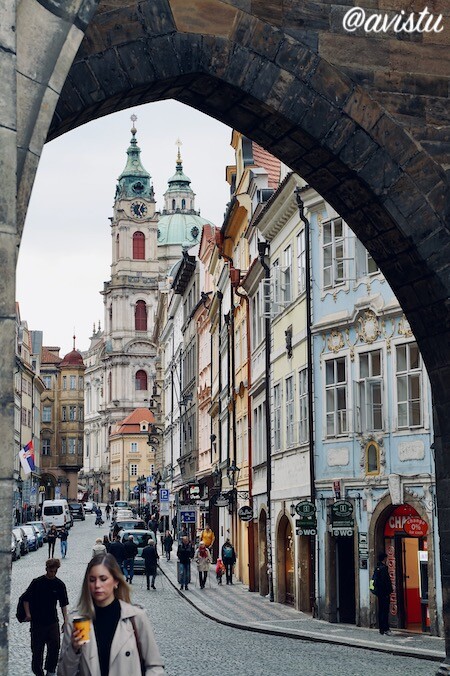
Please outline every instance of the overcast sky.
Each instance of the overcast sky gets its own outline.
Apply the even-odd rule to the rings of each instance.
[[[100,293],[104,282],[110,278],[111,250],[110,222],[117,178],[125,167],[127,150],[131,137],[131,113],[137,114],[137,137],[143,165],[152,177],[158,209],[162,208],[168,178],[174,174],[177,150],[175,143],[179,136],[182,142],[181,151],[184,171],[191,180],[191,185],[196,195],[196,210],[200,209],[203,217],[220,227],[229,197],[229,187],[225,180],[225,166],[234,163],[234,155],[230,146],[231,129],[188,107],[173,101],[164,101],[134,108],[105,117],[83,126],[45,145],[33,190],[19,256],[16,297],[20,305],[21,319],[27,321],[29,329],[44,331],[44,344],[61,346],[61,356],[72,350],[72,336],[75,328],[77,349],[84,350],[88,348],[94,322],[103,326],[103,305]]]

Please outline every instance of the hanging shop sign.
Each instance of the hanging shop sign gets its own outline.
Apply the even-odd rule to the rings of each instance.
[[[295,522],[296,530],[296,535],[306,535],[313,536],[317,534],[317,529],[316,506],[310,501],[301,501],[295,506],[295,510],[299,517]]]
[[[352,518],[353,510],[353,506],[351,502],[347,500],[339,500],[331,505],[331,524],[332,536],[337,537],[341,536],[350,537],[353,535],[354,525],[354,519]]]
[[[200,498],[200,486],[197,484],[193,485],[189,485],[189,498],[192,500],[199,500]]]
[[[394,537],[396,533],[404,533],[404,526],[407,520],[411,517],[420,517],[417,511],[409,504],[403,504],[397,506],[389,516],[386,521],[384,531],[384,535],[387,537]]]
[[[410,516],[405,522],[403,528],[405,532],[409,535],[413,537],[423,537],[427,535],[428,531],[428,525],[421,517]]]
[[[251,507],[249,506],[242,506],[238,511],[238,517],[239,517],[241,521],[247,522],[252,520],[253,518],[253,511]]]

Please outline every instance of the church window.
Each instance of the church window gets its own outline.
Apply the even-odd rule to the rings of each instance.
[[[144,370],[140,370],[136,372],[135,379],[135,389],[138,390],[147,390],[147,375],[145,371]]]
[[[111,371],[108,375],[108,391],[109,401],[113,400],[112,399],[112,376]]]
[[[119,236],[119,234],[117,234],[116,239],[116,259],[119,259],[120,255]]]
[[[191,230],[192,237],[196,240],[199,234],[199,228],[197,226],[193,226]]]
[[[144,233],[138,231],[133,234],[133,260],[145,260],[145,237]]]
[[[172,199],[172,210],[175,210],[176,206],[176,202],[175,199]]]
[[[186,207],[186,200],[184,199],[182,199],[181,206],[182,209],[184,210]]]
[[[147,310],[146,303],[140,299],[136,304],[135,311],[135,331],[147,331]]]

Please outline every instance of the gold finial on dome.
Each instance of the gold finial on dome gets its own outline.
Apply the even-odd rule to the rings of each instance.
[[[177,161],[177,165],[181,165],[182,163],[181,154],[180,149],[182,145],[180,138],[177,138],[176,142],[174,144],[178,146]]]

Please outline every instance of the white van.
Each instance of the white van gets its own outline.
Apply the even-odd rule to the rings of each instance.
[[[42,510],[42,519],[47,527],[54,525],[58,528],[64,526],[69,527],[73,524],[72,519],[66,499],[57,499],[53,500],[44,500]]]

